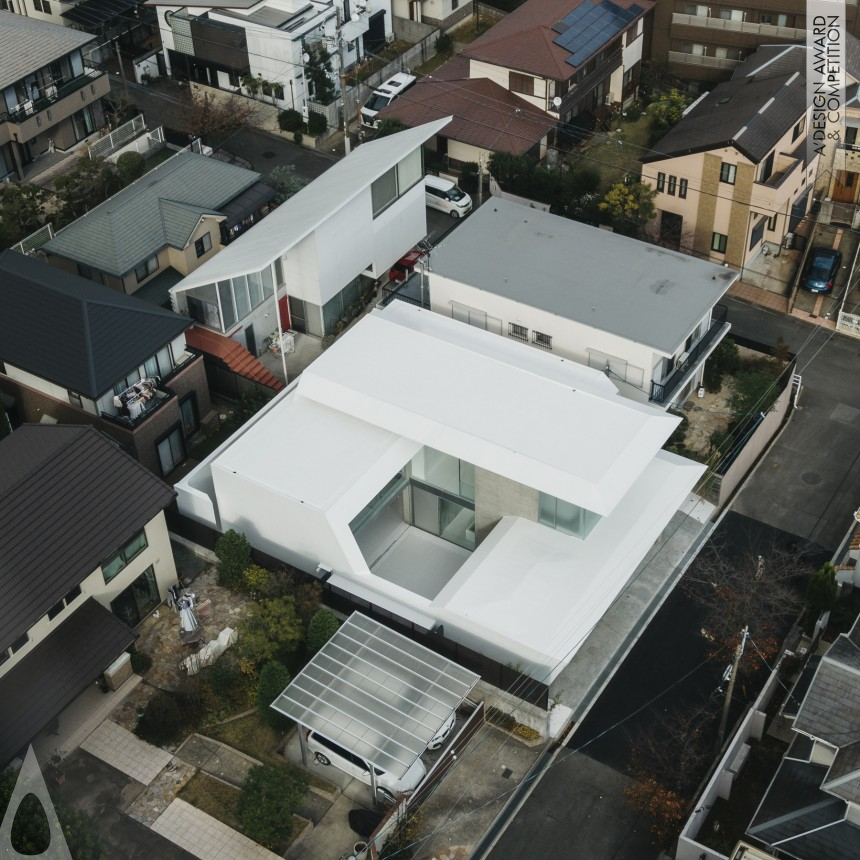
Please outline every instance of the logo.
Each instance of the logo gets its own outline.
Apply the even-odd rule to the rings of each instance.
[[[0,827],[0,860],[26,860],[37,857],[47,860],[73,860],[62,831],[62,827],[58,818],[33,750],[30,746],[19,774]],[[48,822],[50,841],[46,850],[38,855],[19,853],[12,845],[12,829],[17,811],[25,797],[31,793],[39,800]]]

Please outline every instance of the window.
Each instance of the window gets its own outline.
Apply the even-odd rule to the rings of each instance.
[[[82,403],[81,398],[79,394],[70,390],[67,390],[68,399],[71,404],[79,408],[82,408]]]
[[[668,183],[667,194],[674,196],[676,192],[677,178],[673,175],[668,177]]]
[[[552,349],[552,337],[548,335],[534,330],[532,338],[532,343],[542,348],[550,350]]]
[[[721,59],[738,60],[742,60],[744,56],[743,50],[733,47],[717,46],[714,50],[714,56]]]
[[[727,236],[716,232],[712,233],[712,239],[711,250],[721,253],[725,253],[727,245]]]
[[[114,553],[101,564],[105,583],[108,583],[126,567],[130,561],[142,552],[148,546],[145,533],[142,529],[123,547]]]
[[[795,141],[805,130],[806,122],[806,118],[805,116],[794,126],[792,134],[792,141]]]
[[[150,275],[159,269],[159,264],[157,255],[154,255],[136,267],[135,272],[136,280],[140,282],[146,279]]]
[[[15,654],[28,644],[29,640],[29,635],[25,632],[12,643],[9,648],[10,654]]]
[[[795,22],[795,17],[784,13],[761,13],[760,18],[760,23],[774,25],[780,27],[793,27]]]
[[[199,239],[195,241],[195,251],[198,258],[202,256],[212,248],[211,233],[207,233]]]
[[[625,71],[623,76],[622,85],[623,88],[627,88],[632,81],[634,69],[631,68]]]
[[[511,92],[529,95],[534,95],[534,83],[535,79],[530,75],[526,75],[511,71],[509,74],[509,89]]]
[[[664,191],[665,185],[665,180],[666,176],[664,172],[658,172],[656,190],[661,193]]]
[[[698,56],[704,56],[706,53],[706,49],[705,45],[697,43],[682,43],[682,52]]]
[[[459,9],[459,0],[452,0],[452,11],[457,9],[458,7]]]
[[[767,220],[766,216],[762,216],[752,229],[749,244],[749,250],[751,251],[760,244],[763,238]]]
[[[514,323],[509,323],[509,337],[520,340],[524,342],[528,342],[528,328]]]
[[[49,15],[51,14],[51,10],[50,3],[46,0],[33,0],[33,3],[35,10]]]
[[[744,18],[744,13],[742,10],[732,9],[720,9],[718,17],[723,20],[728,20],[742,22]]]
[[[777,220],[778,216],[775,212],[767,221],[767,231],[771,232],[775,231],[777,226]]]
[[[726,162],[721,163],[720,176],[720,181],[725,183],[734,185],[736,176],[736,165]]]
[[[773,172],[774,156],[775,154],[773,150],[761,164],[759,180],[760,183],[766,183],[771,176]]]
[[[679,183],[678,194],[679,198],[685,199],[687,196],[688,180],[684,178],[680,178]]]
[[[190,437],[198,430],[199,423],[195,394],[191,393],[180,401],[180,410],[182,421],[183,432],[186,438]]]
[[[708,6],[699,4],[687,3],[685,6],[685,14],[703,17],[708,17]]]
[[[582,539],[586,538],[595,525],[601,519],[599,515],[586,509],[541,492],[539,496],[539,504],[538,521],[556,530]]]

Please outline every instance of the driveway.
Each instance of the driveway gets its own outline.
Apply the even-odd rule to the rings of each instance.
[[[828,294],[812,293],[798,286],[794,299],[793,309],[804,311],[817,316],[835,320],[837,312],[846,293],[850,289],[849,278],[854,257],[857,251],[858,239],[856,231],[839,225],[821,224],[816,227],[812,240],[815,247],[838,248],[843,256],[841,269],[837,274],[832,291]],[[808,252],[803,257],[803,266],[808,258]]]

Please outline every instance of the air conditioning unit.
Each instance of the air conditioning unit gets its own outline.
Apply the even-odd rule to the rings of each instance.
[[[676,363],[676,367],[684,364],[688,360],[689,356],[689,352],[685,351],[677,358]]]
[[[610,105],[614,103],[615,99],[614,93],[608,93],[605,97],[605,105]]]
[[[392,33],[386,34],[386,41],[389,45],[390,44],[394,43],[396,37],[394,32],[390,32]]]

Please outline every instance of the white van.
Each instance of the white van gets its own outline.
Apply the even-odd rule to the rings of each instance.
[[[452,181],[432,175],[426,175],[424,178],[426,206],[437,209],[449,214],[456,219],[470,212],[472,208],[472,199]]]
[[[361,120],[363,125],[373,128],[377,127],[377,116],[379,112],[390,104],[401,94],[415,83],[416,77],[404,72],[397,74],[374,90],[361,109]]]
[[[317,763],[324,766],[334,766],[367,785],[371,786],[370,766],[359,756],[338,744],[309,730],[306,735],[307,744]],[[419,757],[401,779],[376,767],[375,770],[378,796],[377,802],[388,805],[394,805],[398,796],[411,794],[426,776],[426,768]]]

